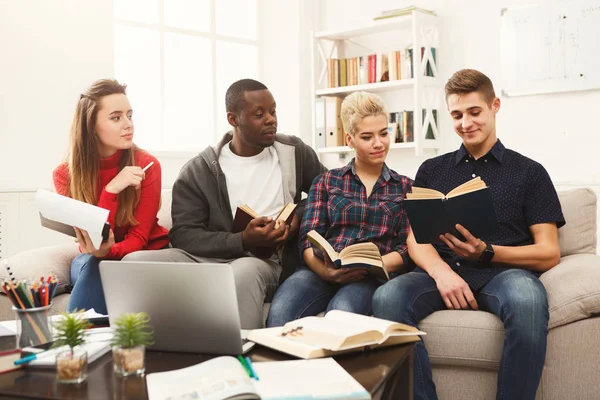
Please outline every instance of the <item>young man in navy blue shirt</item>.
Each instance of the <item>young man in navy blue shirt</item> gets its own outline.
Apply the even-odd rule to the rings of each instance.
[[[560,257],[557,229],[565,223],[558,198],[549,176],[542,165],[503,146],[496,136],[496,115],[500,108],[500,99],[496,97],[491,80],[479,71],[466,69],[456,72],[448,81],[445,88],[447,105],[457,133],[464,142],[457,151],[428,160],[420,166],[413,186],[432,188],[444,193],[479,175],[489,185],[500,229],[488,237],[477,238],[459,224],[456,228],[466,240],[462,241],[450,233],[441,236],[442,245],[417,244],[411,230],[407,242],[410,256],[417,266],[414,271],[397,277],[378,289],[373,300],[374,316],[416,326],[425,317],[438,310],[453,309],[477,309],[493,313],[501,319],[505,328],[504,346],[498,374],[497,399],[534,399],[544,365],[549,314],[546,292],[538,276],[558,264]],[[427,350],[421,341],[415,349],[414,399],[437,399]]]

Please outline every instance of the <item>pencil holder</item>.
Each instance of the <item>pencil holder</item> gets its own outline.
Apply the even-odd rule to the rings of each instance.
[[[47,306],[32,308],[21,309],[13,307],[16,315],[17,331],[17,348],[22,348],[46,343],[52,340],[52,328],[48,320],[48,315],[51,304]]]

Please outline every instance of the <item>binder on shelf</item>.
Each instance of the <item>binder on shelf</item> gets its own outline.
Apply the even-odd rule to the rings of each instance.
[[[327,147],[344,146],[344,133],[342,123],[340,117],[342,100],[340,97],[330,96],[325,96],[325,114],[326,138],[325,142]]]
[[[320,97],[315,100],[315,123],[316,145],[316,149],[322,148],[326,146],[326,138],[325,107],[325,98]]]

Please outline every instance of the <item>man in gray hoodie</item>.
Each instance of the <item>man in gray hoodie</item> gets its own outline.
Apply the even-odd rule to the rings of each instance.
[[[298,266],[297,245],[297,234],[304,207],[301,203],[302,192],[307,193],[315,177],[325,171],[313,149],[296,137],[277,133],[276,103],[266,85],[251,79],[243,79],[232,84],[226,94],[227,119],[232,128],[215,147],[208,147],[184,166],[173,186],[172,218],[173,226],[169,235],[174,248],[155,251],[139,251],[126,256],[123,260],[178,262],[225,262],[231,264],[234,273],[242,329],[259,328],[263,326],[262,309],[265,299],[273,296],[280,280],[283,265],[287,276]],[[242,232],[234,233],[232,228],[237,207],[246,203],[261,217],[253,219]],[[300,203],[290,224],[279,223],[272,218],[289,202]],[[278,252],[265,256],[261,248],[280,248]]]

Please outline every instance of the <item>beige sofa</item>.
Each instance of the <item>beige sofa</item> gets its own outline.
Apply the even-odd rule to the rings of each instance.
[[[596,254],[596,195],[589,189],[577,189],[558,193],[567,223],[559,232],[562,259],[559,265],[543,275],[541,279],[548,292],[550,315],[547,356],[541,383],[537,398],[545,400],[574,399],[579,400],[600,398],[600,377],[598,371],[600,364],[600,257]],[[500,320],[492,314],[479,311],[440,311],[423,320],[420,327],[429,334],[424,338],[432,361],[434,378],[440,399],[495,399],[496,375],[502,348],[504,331]],[[54,271],[62,282],[69,282],[69,266],[78,248],[74,245],[41,248],[16,255],[7,260],[17,278],[34,278]],[[169,228],[171,224],[169,212],[171,203],[170,191],[164,191],[162,208],[159,217],[161,224]],[[8,299],[0,295],[0,320],[13,318]],[[54,300],[53,313],[65,309],[69,294],[63,292]],[[6,275],[5,269],[0,267],[0,276]]]

